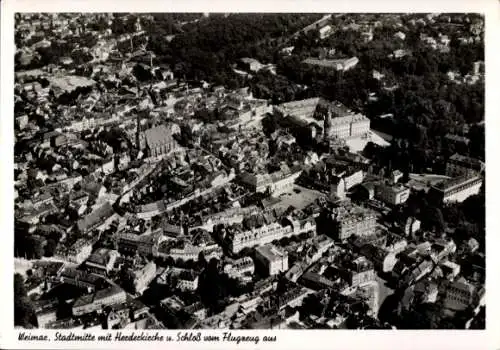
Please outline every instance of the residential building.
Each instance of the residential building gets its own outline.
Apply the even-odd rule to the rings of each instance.
[[[364,183],[360,186],[359,193],[361,197],[361,198],[365,199],[370,200],[374,199],[375,195],[375,188],[374,184],[370,182],[371,183]]]
[[[159,246],[162,236],[162,232],[161,230],[148,234],[144,234],[140,235],[132,233],[124,233],[124,232],[117,234],[116,238],[117,250],[120,252],[127,254],[138,254],[146,256],[158,256],[158,250]]]
[[[160,301],[160,303],[161,307],[171,314],[175,314],[185,308],[185,305],[183,301],[178,296],[174,295],[175,296],[168,297]]]
[[[373,32],[371,29],[367,31],[361,33],[361,37],[362,37],[364,43],[367,43],[373,40]]]
[[[341,177],[335,177],[331,179],[330,188],[330,196],[332,200],[341,199],[339,200],[344,200],[346,197],[345,191],[345,187],[346,187],[344,179]]]
[[[197,261],[199,258],[199,254],[204,250],[200,247],[194,246],[189,244],[185,244],[183,248],[174,248],[170,249],[168,253],[164,254],[166,253],[159,252],[159,255],[165,255],[170,257],[174,259],[179,259],[184,261],[188,261],[190,260]]]
[[[120,254],[115,250],[108,249],[104,248],[100,248],[90,255],[90,256],[85,263],[86,268],[94,273],[99,274],[106,276],[110,272],[113,270],[116,261]]]
[[[324,68],[328,68],[333,69],[337,71],[347,71],[353,68],[358,64],[359,60],[357,57],[350,57],[352,58],[338,59],[324,59],[308,58],[301,62],[307,65],[316,66]]]
[[[467,241],[466,246],[466,250],[471,253],[472,253],[476,252],[479,248],[479,244],[476,239],[472,238],[471,238]]]
[[[88,232],[101,226],[105,226],[110,224],[111,222],[110,220],[115,212],[112,206],[109,202],[105,202],[103,205],[93,211],[82,219],[78,220],[77,225],[78,230],[83,233],[88,233]]]
[[[401,40],[405,40],[406,36],[403,32],[399,31],[398,32],[394,34],[394,37],[399,39]]]
[[[439,265],[443,273],[443,277],[444,277],[452,281],[459,275],[461,269],[460,265],[448,260],[442,261]]]
[[[340,271],[344,278],[349,284],[352,287],[357,287],[372,282],[375,278],[375,274],[374,267],[373,263],[364,256],[360,256],[352,261],[343,263],[342,265],[337,267]]]
[[[380,247],[370,244],[368,244],[361,247],[360,252],[370,260],[373,264],[375,269],[380,272],[387,273],[391,272],[395,265],[397,261],[396,254],[395,252],[390,252]]]
[[[84,288],[90,291],[94,291],[103,284],[103,280],[101,276],[72,268],[64,268],[60,273],[55,279],[62,283],[70,284],[80,288]]]
[[[36,316],[38,328],[47,328],[47,325],[57,320],[58,300],[40,300],[36,302],[35,301],[34,305],[34,312]]]
[[[453,134],[447,133],[444,138],[447,142],[456,146],[464,147],[468,147],[468,146],[470,143],[470,139],[464,136]]]
[[[413,217],[408,217],[405,223],[404,231],[406,236],[414,236],[414,234],[420,230],[421,222],[421,221]]]
[[[28,116],[29,115],[26,114],[16,117],[16,125],[20,128],[18,129],[23,130],[27,126],[29,121]]]
[[[477,61],[473,63],[473,71],[474,75],[484,74],[485,68],[485,66],[484,61]]]
[[[410,193],[410,189],[405,186],[396,184],[392,185],[388,184],[381,184],[376,187],[375,197],[380,200],[390,205],[399,205],[405,203],[409,197]]]
[[[64,256],[71,262],[77,264],[81,264],[87,259],[88,259],[92,252],[92,246],[93,246],[91,241],[87,239],[81,238],[76,241],[69,249]]]
[[[299,307],[302,303],[305,297],[306,297],[314,292],[309,289],[302,287],[296,287],[288,290],[283,294],[278,297],[278,306],[279,310],[283,310],[287,307]]]
[[[201,302],[197,302],[195,303],[190,305],[184,308],[185,312],[194,316],[198,319],[200,320],[204,320],[207,316],[207,308]]]
[[[265,192],[267,191],[274,196],[277,196],[283,193],[291,191],[296,180],[301,175],[302,171],[300,167],[289,168],[286,164],[282,164],[280,170],[270,174],[255,174],[245,173],[240,176],[241,181],[248,186],[255,192]]]
[[[104,307],[113,305],[118,304],[125,303],[127,298],[125,291],[116,285],[112,285],[111,287],[105,289],[99,290],[94,293],[90,295],[86,295],[77,299],[73,305],[72,311],[74,316],[79,316],[93,312],[101,312]]]
[[[224,266],[224,272],[229,276],[233,278],[239,278],[243,277],[247,275],[253,275],[255,268],[253,260],[249,257],[243,257],[243,258],[233,261],[229,263]]]
[[[189,291],[193,292],[197,290],[198,289],[198,285],[199,275],[196,271],[192,270],[185,270],[183,271],[177,275],[177,288],[184,291]]]
[[[447,288],[444,302],[444,306],[449,309],[456,311],[464,310],[471,306],[474,307],[479,305],[484,297],[485,291],[483,287],[477,286],[466,280],[465,278],[461,277],[456,281],[449,284]]]
[[[330,35],[331,35],[332,31],[333,31],[331,26],[329,25],[327,25],[319,29],[319,35],[322,40]]]
[[[340,207],[333,209],[330,215],[333,223],[332,228],[337,239],[342,241],[354,235],[363,237],[372,235],[375,233],[376,223],[376,217],[373,211],[364,209],[360,207],[356,207],[346,208]],[[333,234],[330,231],[329,234]]]
[[[485,164],[479,160],[469,157],[461,155],[457,153],[451,156],[448,160],[446,164],[446,175],[452,177],[467,175],[471,176],[481,174],[485,168]]]
[[[406,56],[410,55],[410,52],[406,50],[402,49],[398,49],[394,51],[393,52],[393,53],[389,55],[390,57],[398,59],[402,58]]]
[[[349,190],[353,187],[357,185],[362,183],[364,178],[364,174],[362,170],[355,170],[351,172],[344,174],[343,178],[345,186],[345,190]]]
[[[297,282],[297,281],[302,275],[304,273],[308,266],[304,263],[296,263],[286,272],[285,277],[289,280],[293,282]]]
[[[393,171],[392,171],[390,176],[391,180],[392,183],[394,184],[398,183],[399,180],[403,177],[403,173],[399,170],[395,170]]]
[[[257,247],[255,252],[256,260],[264,269],[268,275],[272,276],[288,270],[288,254],[273,245],[272,244]]]
[[[257,60],[252,58],[241,58],[240,60],[244,66],[244,68],[248,68],[251,71],[256,72],[260,70],[263,65]]]
[[[132,275],[134,288],[135,292],[141,295],[151,282],[156,276],[156,265],[154,262],[150,262],[141,268],[137,270],[132,271]]]
[[[307,232],[316,232],[316,225],[313,219],[297,220],[290,218],[286,218],[282,223],[274,222],[264,225],[258,228],[253,228],[249,230],[239,230],[234,232],[230,232],[225,239],[228,244],[231,251],[235,253],[238,252],[244,248],[270,243],[275,240],[296,235]]]

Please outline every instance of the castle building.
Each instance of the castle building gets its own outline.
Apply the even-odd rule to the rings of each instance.
[[[483,181],[483,180],[480,176],[472,175],[465,175],[463,176],[444,181],[437,185],[432,187],[429,191],[429,195],[432,199],[441,203],[454,202],[462,202],[471,196],[479,194]]]

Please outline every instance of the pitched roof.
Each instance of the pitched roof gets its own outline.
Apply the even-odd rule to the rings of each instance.
[[[159,125],[159,126],[149,129],[144,132],[145,133],[146,141],[148,146],[153,148],[162,145],[171,141],[172,135],[171,130],[167,126],[163,125]]]

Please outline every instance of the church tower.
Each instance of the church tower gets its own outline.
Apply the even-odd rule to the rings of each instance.
[[[331,129],[331,112],[330,108],[328,108],[324,118],[323,132],[323,136],[325,140],[326,139],[329,138]]]
[[[141,136],[140,119],[141,119],[139,113],[136,118],[136,146],[138,150],[141,150]]]

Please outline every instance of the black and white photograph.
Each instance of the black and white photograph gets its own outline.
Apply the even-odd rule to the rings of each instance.
[[[255,6],[162,6],[144,1],[144,9],[120,3],[53,7],[17,6],[2,4],[1,153],[4,206],[1,210],[4,299],[0,348],[153,347],[270,349],[327,348],[360,348],[375,344],[359,334],[386,339],[388,349],[406,343],[412,349],[430,348],[465,349],[478,339],[477,347],[484,350],[498,317],[495,252],[497,226],[495,151],[492,147],[498,103],[492,81],[499,79],[492,46],[499,32],[500,12],[492,18],[485,8],[500,10],[499,6],[440,8],[373,7],[325,6]],[[486,163],[491,176],[486,193]]]
[[[58,329],[418,329],[485,329],[485,233],[484,16],[473,13],[15,13],[14,156],[14,321],[16,327]]]

